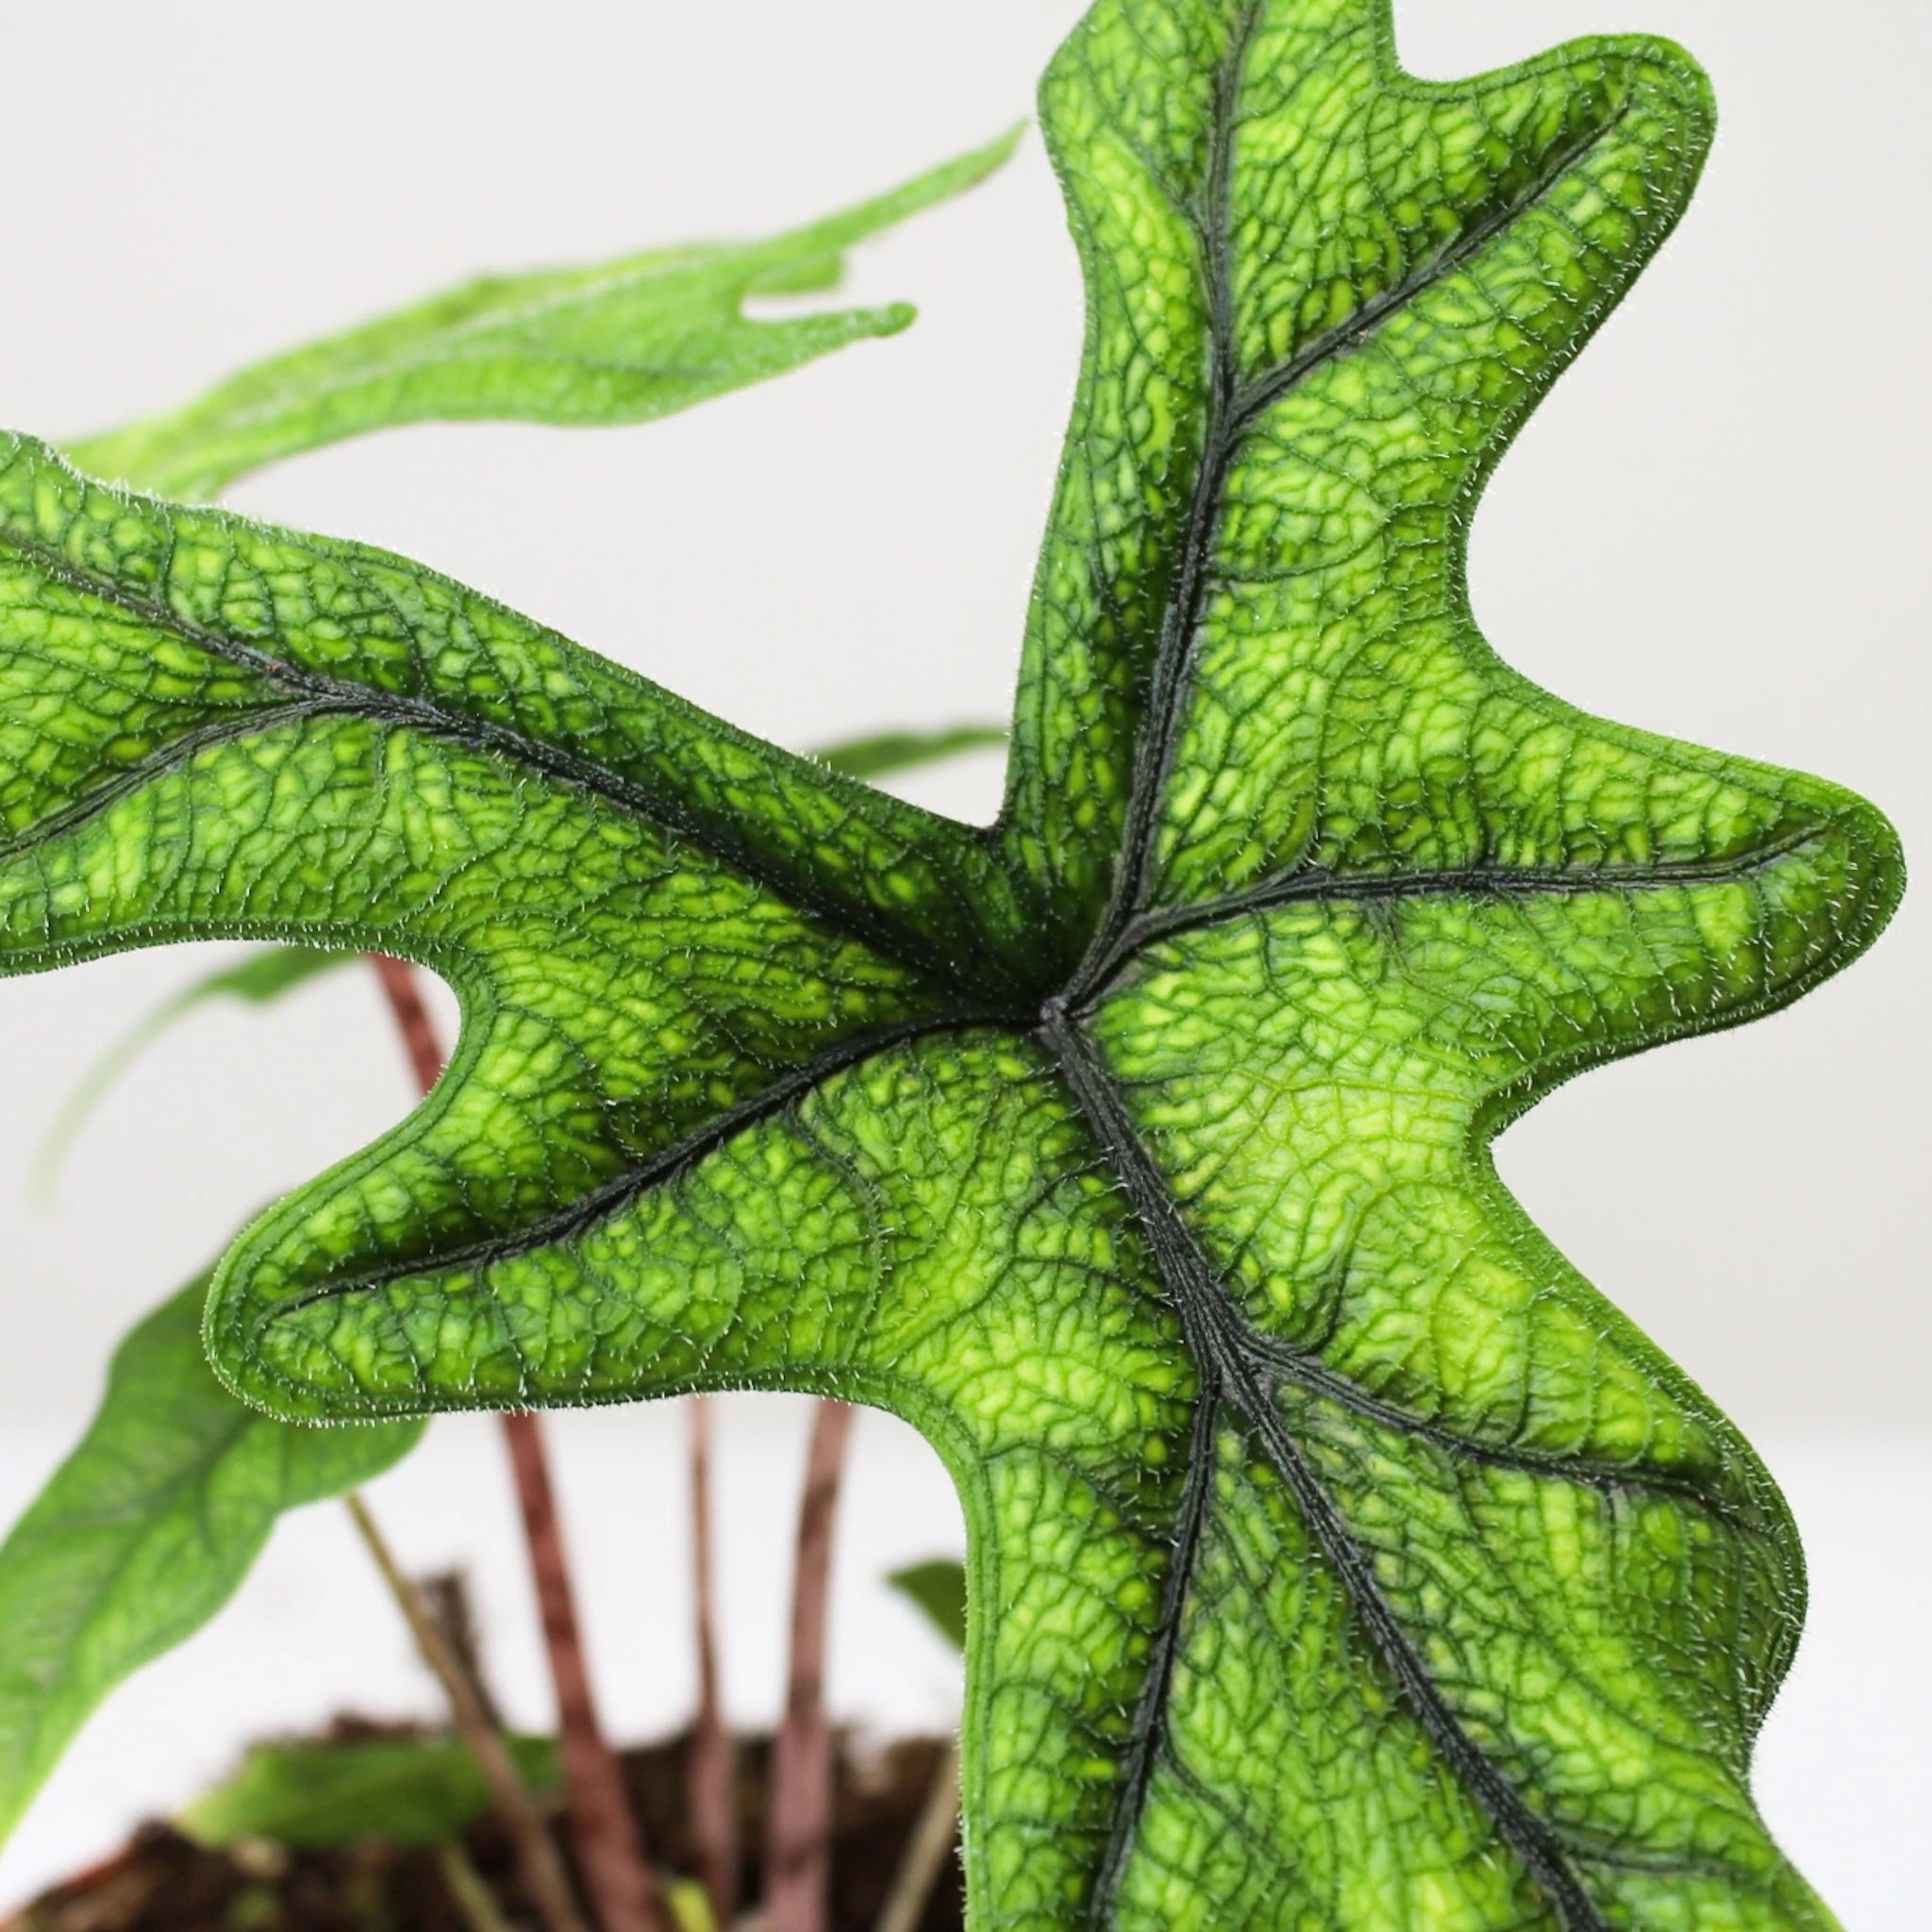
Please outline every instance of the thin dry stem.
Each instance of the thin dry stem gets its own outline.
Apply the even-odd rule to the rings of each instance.
[[[833,1740],[823,1695],[833,1526],[852,1410],[842,1403],[824,1399],[816,1405],[808,1454],[806,1484],[798,1521],[787,1705],[774,1750],[767,1852],[766,1932],[827,1932],[833,1791]]]
[[[515,1932],[491,1890],[460,1843],[451,1842],[438,1847],[437,1856],[449,1891],[470,1932]]]
[[[719,1676],[711,1529],[710,1475],[710,1407],[701,1395],[688,1402],[698,1694],[687,1768],[689,1817],[701,1876],[716,1925],[730,1926],[737,1913],[740,1869],[735,1746],[723,1718]]]
[[[924,1918],[926,1905],[956,1838],[960,1804],[960,1752],[956,1741],[942,1753],[912,1834],[906,1846],[885,1905],[876,1923],[875,1932],[914,1932]]]
[[[670,1921],[655,1886],[619,1762],[598,1722],[541,1423],[530,1413],[502,1415],[557,1703],[568,1809],[579,1867],[604,1932],[671,1932]],[[426,1095],[440,1077],[445,1058],[414,967],[387,955],[370,955],[419,1086]]]
[[[402,1570],[360,1495],[353,1492],[345,1499],[351,1517],[409,1626],[419,1652],[445,1691],[456,1731],[475,1762],[491,1793],[491,1805],[511,1841],[525,1890],[548,1932],[589,1932],[574,1898],[562,1859],[530,1792],[524,1784],[503,1738],[490,1722],[479,1692],[416,1585]]]

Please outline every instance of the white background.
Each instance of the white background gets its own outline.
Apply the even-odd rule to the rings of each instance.
[[[8,300],[0,309],[0,422],[58,438],[174,402],[239,363],[481,270],[597,258],[665,241],[768,230],[870,193],[1010,124],[1077,7],[1065,0],[640,0],[620,4],[200,5],[7,9]],[[1725,120],[1705,189],[1675,242],[1520,441],[1478,520],[1473,570],[1477,609],[1502,654],[1571,699],[1615,717],[1851,782],[1891,812],[1914,852],[1932,830],[1925,658],[1924,74],[1932,24],[1917,0],[1404,0],[1397,17],[1407,64],[1432,76],[1472,72],[1590,29],[1654,28],[1684,39],[1714,72]],[[853,295],[920,301],[915,329],[661,425],[599,434],[512,427],[412,428],[302,459],[240,489],[243,508],[420,556],[761,732],[800,746],[864,729],[1002,715],[1077,350],[1080,291],[1050,175],[1035,140],[999,179],[860,256]],[[1776,1021],[1604,1071],[1557,1093],[1500,1144],[1501,1168],[1559,1243],[1723,1401],[1766,1450],[1805,1526],[1814,1576],[1811,1635],[1764,1744],[1760,1786],[1772,1822],[1855,1931],[1921,1924],[1908,1862],[1925,1784],[1930,1313],[1918,1255],[1926,1149],[1928,906],[1912,902],[1874,957]],[[210,1013],[146,1062],[81,1141],[53,1213],[25,1201],[30,1151],[92,1049],[219,956],[211,948],[127,958],[0,988],[1,1510],[17,1508],[84,1423],[109,1340],[216,1250],[245,1213],[391,1124],[409,1091],[371,989],[343,975],[266,1015]],[[428,1707],[336,1517],[323,1509],[293,1521],[223,1622],[110,1706],[0,1858],[1,1903],[179,1796],[247,1734],[339,1708]],[[643,1410],[564,1419],[558,1434],[609,1704],[622,1730],[674,1722],[689,1684],[676,1416]],[[843,1535],[834,1699],[874,1724],[942,1722],[958,1690],[950,1662],[875,1585],[884,1565],[958,1543],[958,1513],[930,1454],[901,1427],[866,1417]],[[545,1708],[488,1424],[438,1424],[429,1452],[375,1491],[412,1561],[476,1564],[497,1670],[520,1716]],[[774,1398],[726,1409],[731,1700],[747,1720],[773,1710],[800,1407]],[[993,808],[996,758],[921,781],[918,796],[968,816]]]

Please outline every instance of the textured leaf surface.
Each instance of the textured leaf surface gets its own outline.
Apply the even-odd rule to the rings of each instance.
[[[1803,1587],[1794,1535],[1770,1478],[1721,1415],[1542,1241],[1494,1175],[1489,1139],[1557,1080],[1669,1038],[1732,1024],[1790,1000],[1871,941],[1902,888],[1895,839],[1874,810],[1829,785],[1587,718],[1501,666],[1469,614],[1463,542],[1479,487],[1530,407],[1620,297],[1682,210],[1710,136],[1703,77],[1667,43],[1599,40],[1457,86],[1403,76],[1380,0],[1103,0],[1053,65],[1042,104],[1090,282],[1086,358],[1024,650],[1006,814],[982,834],[758,744],[454,585],[379,553],[114,495],[25,441],[0,472],[0,731],[12,855],[0,864],[0,949],[18,971],[119,946],[216,933],[374,946],[422,960],[456,985],[465,1030],[445,1080],[406,1124],[258,1222],[222,1266],[208,1330],[222,1366],[254,1399],[299,1415],[609,1400],[732,1386],[824,1390],[894,1409],[926,1431],[959,1483],[970,1528],[965,1857],[977,1927],[1791,1932],[1831,1921],[1766,1837],[1746,1789],[1750,1744],[1795,1641]]]
[[[156,1042],[204,1006],[228,999],[254,1006],[270,1006],[317,977],[358,962],[362,956],[295,945],[270,945],[195,980],[144,1015],[91,1065],[59,1110],[36,1160],[36,1191],[50,1196],[55,1179],[78,1133],[123,1074]],[[871,735],[817,749],[811,756],[833,770],[864,779],[890,776],[969,751],[1006,743],[1003,728],[966,724],[927,733],[899,731]]]
[[[908,304],[758,320],[743,313],[747,298],[816,292],[838,286],[848,248],[982,179],[1010,155],[1017,132],[875,199],[798,229],[754,242],[701,243],[652,252],[600,266],[489,277],[242,372],[187,408],[74,445],[84,468],[187,499],[214,498],[229,481],[270,461],[389,425],[440,419],[519,419],[571,425],[627,424],[662,416],[792,369],[858,340],[897,333],[914,318]]]
[[[120,1681],[208,1624],[246,1574],[281,1512],[348,1491],[391,1466],[419,1440],[422,1424],[400,1422],[324,1429],[280,1422],[247,1408],[221,1386],[204,1357],[200,1330],[208,1277],[203,1275],[131,1331],[114,1357],[103,1404],[85,1437],[0,1546],[0,1838],[13,1828],[32,1795],[87,1717]]]
[[[175,1821],[182,1831],[201,1843],[220,1847],[246,1840],[266,1840],[298,1850],[327,1850],[374,1840],[394,1845],[431,1846],[451,1842],[489,1808],[489,1790],[465,1748],[455,1740],[391,1740],[256,1746],[233,1776],[197,1800]],[[556,1745],[546,1738],[512,1738],[508,1744],[526,1787],[541,1792],[556,1790],[560,1774]]]

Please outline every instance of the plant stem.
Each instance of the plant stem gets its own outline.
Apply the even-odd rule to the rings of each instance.
[[[500,1731],[508,1729],[484,1673],[467,1584],[462,1571],[457,1569],[419,1575],[416,1581],[427,1606],[469,1677],[493,1727]]]
[[[438,1856],[445,1884],[470,1932],[514,1932],[490,1888],[460,1843],[451,1842],[438,1847]]]
[[[570,1574],[538,1417],[526,1412],[502,1416],[534,1573],[558,1707],[567,1795],[578,1861],[605,1932],[670,1932],[644,1858],[641,1838],[625,1789],[620,1763],[604,1737],[596,1712],[570,1582]]]
[[[833,1789],[833,1740],[824,1701],[824,1657],[833,1525],[852,1409],[843,1403],[824,1399],[816,1405],[807,1459],[806,1484],[798,1520],[787,1706],[774,1749],[766,1862],[766,1932],[827,1932]]]
[[[737,1913],[740,1865],[735,1750],[722,1713],[717,1653],[710,1503],[710,1407],[705,1396],[688,1401],[698,1692],[687,1769],[688,1811],[701,1875],[716,1925],[730,1926]]]
[[[579,1867],[604,1932],[669,1932],[668,1921],[654,1885],[618,1758],[604,1737],[592,1693],[541,1423],[533,1413],[507,1413],[499,1417],[511,1462],[528,1558],[536,1590],[558,1709],[568,1809]],[[445,1058],[413,966],[389,956],[372,953],[370,957],[422,1092],[428,1093],[441,1075]]]
[[[440,1079],[446,1058],[414,969],[408,961],[386,955],[371,954],[367,956],[380,984],[420,1091],[426,1096]]]
[[[409,1626],[423,1658],[440,1681],[449,1703],[454,1725],[491,1790],[492,1806],[511,1840],[525,1889],[548,1932],[589,1932],[571,1892],[568,1876],[555,1843],[501,1737],[488,1718],[480,1695],[415,1584],[402,1570],[359,1494],[353,1492],[345,1499],[349,1512]]]
[[[875,1924],[875,1932],[916,1932],[936,1881],[955,1840],[959,1811],[960,1752],[955,1741],[942,1754],[913,1832],[906,1847],[886,1903]]]

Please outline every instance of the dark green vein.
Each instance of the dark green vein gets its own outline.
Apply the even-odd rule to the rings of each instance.
[[[1129,1859],[1166,1730],[1166,1718],[1187,1603],[1191,1591],[1214,1474],[1214,1440],[1221,1396],[1206,1359],[1196,1354],[1204,1381],[1197,1397],[1181,1506],[1174,1527],[1172,1551],[1156,1624],[1155,1639],[1130,1730],[1128,1750],[1087,1914],[1090,1926],[1102,1932],[1109,1922]]]
[[[1768,1534],[1775,1525],[1743,1511],[1726,1498],[1716,1495],[1693,1475],[1641,1463],[1620,1464],[1493,1444],[1438,1424],[1375,1396],[1317,1358],[1258,1332],[1234,1311],[1241,1323],[1241,1348],[1279,1380],[1359,1418],[1429,1443],[1455,1459],[1564,1482],[1607,1494],[1641,1491],[1660,1493],[1694,1506],[1740,1534]]]
[[[392,1266],[329,1277],[309,1290],[255,1312],[258,1331],[312,1306],[375,1290],[433,1271],[487,1268],[580,1236],[653,1188],[672,1180],[743,1131],[798,1104],[829,1079],[876,1055],[939,1034],[996,1025],[1015,1031],[1028,1021],[990,1008],[954,1010],[869,1031],[838,1043],[735,1105],[723,1108],[691,1133],[557,1210],[508,1234],[403,1260]]]
[[[1784,837],[1724,859],[1662,861],[1648,866],[1614,865],[1537,868],[1481,866],[1437,872],[1347,874],[1311,871],[1266,880],[1244,891],[1189,905],[1147,909],[1134,915],[1110,947],[1084,970],[1076,1010],[1085,1011],[1137,954],[1152,944],[1285,906],[1324,904],[1346,908],[1428,897],[1495,899],[1573,896],[1740,883],[1764,872],[1826,833],[1833,821],[1822,819]]]
[[[1107,1069],[1058,1001],[1045,1015],[1039,1038],[1055,1058],[1128,1199],[1177,1310],[1205,1387],[1215,1386],[1249,1424],[1361,1621],[1362,1626],[1424,1731],[1556,1910],[1565,1932],[1610,1932],[1609,1924],[1586,1892],[1557,1833],[1464,1730],[1377,1583],[1371,1559],[1281,1419],[1244,1345],[1244,1325],[1140,1136]]]
[[[275,720],[305,699],[316,710],[341,710],[508,758],[578,791],[601,797],[675,836],[688,840],[800,908],[921,975],[946,985],[1010,995],[1023,990],[1004,949],[987,928],[983,908],[969,894],[960,899],[971,924],[961,946],[944,946],[891,918],[887,910],[826,890],[809,866],[780,866],[718,816],[693,810],[674,797],[511,727],[465,714],[431,699],[400,694],[295,664],[270,650],[218,632],[94,574],[15,530],[0,529],[0,545],[30,560],[49,577],[291,693],[289,704],[272,708]],[[851,815],[877,794],[818,765],[751,740],[741,742],[823,793],[828,786],[852,790]]]
[[[1130,783],[1123,842],[1108,906],[1073,983],[1083,991],[1091,987],[1097,966],[1118,951],[1123,932],[1150,904],[1155,882],[1155,819],[1177,754],[1212,538],[1229,472],[1251,423],[1272,403],[1366,340],[1387,317],[1466,263],[1553,188],[1585,153],[1613,133],[1622,117],[1616,115],[1555,153],[1529,191],[1491,210],[1347,320],[1314,338],[1290,359],[1244,387],[1236,387],[1229,310],[1229,173],[1241,73],[1260,8],[1250,6],[1216,83],[1211,125],[1210,184],[1207,215],[1194,221],[1204,260],[1215,379],[1199,475],[1183,539],[1182,565],[1161,626]]]

